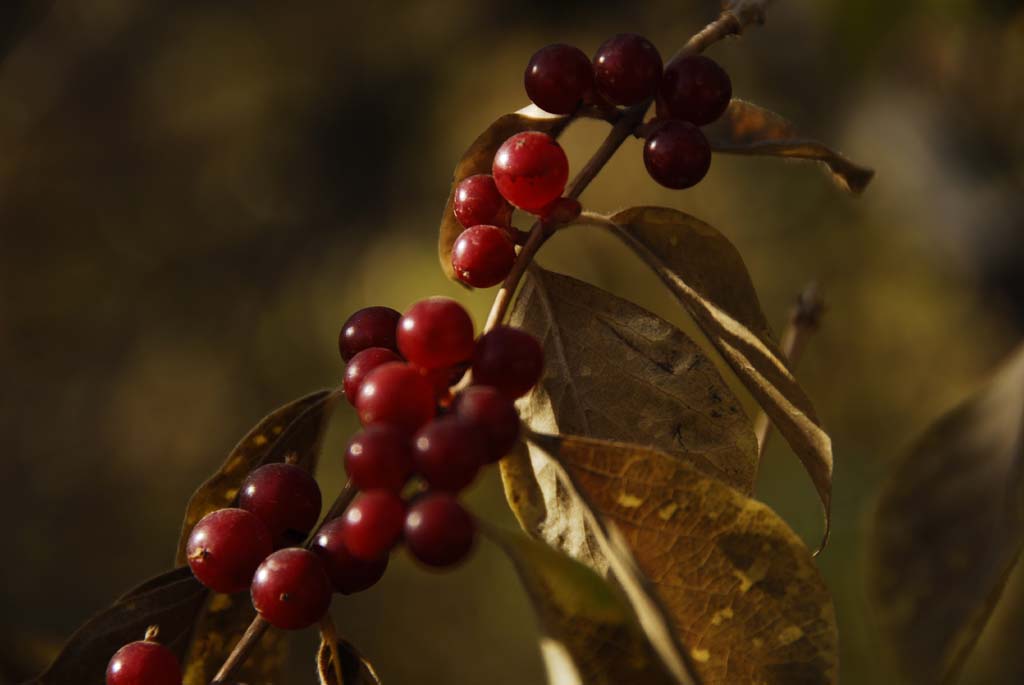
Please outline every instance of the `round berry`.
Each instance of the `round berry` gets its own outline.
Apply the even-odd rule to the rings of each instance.
[[[342,359],[347,362],[360,351],[372,347],[381,347],[397,351],[396,340],[396,330],[401,314],[391,308],[380,306],[374,306],[359,310],[350,316],[343,325],[339,337],[339,349]]]
[[[711,159],[711,151],[708,141],[699,128],[688,122],[677,120],[666,120],[649,135],[644,148],[644,162],[650,176],[661,185],[674,189],[685,189],[693,186],[703,179],[710,167]]]
[[[378,367],[369,373],[361,384],[355,405],[361,422],[365,426],[381,423],[389,423],[410,434],[433,417],[436,409],[434,390],[428,379],[414,368],[405,363],[391,362]]]
[[[474,424],[456,416],[446,416],[426,424],[414,437],[413,457],[416,470],[433,489],[454,492],[462,490],[474,480],[487,455],[485,439],[482,431]]]
[[[453,205],[456,218],[466,228],[483,224],[507,226],[511,219],[512,208],[499,191],[493,177],[488,174],[480,174],[466,177],[456,186]]]
[[[506,326],[499,326],[480,338],[474,354],[472,371],[475,384],[492,386],[510,398],[517,398],[527,393],[540,379],[543,369],[543,350],[537,339],[524,331]]]
[[[614,105],[630,106],[638,103],[652,96],[656,93],[662,73],[662,59],[656,47],[644,37],[634,34],[625,33],[614,36],[602,44],[595,55],[593,62],[595,85],[599,93]]]
[[[518,438],[520,427],[520,420],[512,400],[491,386],[480,385],[467,388],[460,393],[454,402],[454,412],[456,416],[477,426],[484,433],[486,446],[484,463],[491,463],[500,459],[510,451]]]
[[[562,148],[554,138],[544,132],[526,131],[511,136],[499,147],[493,162],[492,172],[499,191],[512,204],[524,210],[535,213],[540,211],[562,194],[568,179],[568,160]]]
[[[366,561],[375,561],[385,557],[401,538],[406,505],[396,493],[386,490],[368,490],[360,493],[346,511],[343,519],[343,537],[345,547],[354,558]]]
[[[106,673],[106,685],[181,685],[183,676],[178,658],[170,649],[155,642],[146,640],[129,643],[118,650],[109,662]]]
[[[239,495],[239,507],[256,515],[268,526],[276,548],[301,543],[317,523],[321,512],[321,492],[314,478],[305,470],[293,464],[273,463],[261,467],[250,473],[243,483]]]
[[[592,89],[594,78],[593,67],[587,56],[576,47],[563,44],[553,44],[545,47],[535,53],[527,65],[524,77],[525,89],[530,100],[540,108],[550,113],[565,115],[573,113],[585,95]]]
[[[388,565],[388,555],[374,561],[365,561],[357,559],[351,555],[344,543],[344,520],[339,518],[328,522],[321,528],[310,550],[319,556],[335,590],[343,594],[352,594],[368,589],[381,579]]]
[[[191,532],[186,547],[187,559],[193,573],[202,584],[216,592],[230,594],[242,591],[249,587],[257,567],[273,550],[272,535],[267,525],[256,515],[246,510],[235,508],[227,508],[212,512],[199,521]]]
[[[427,370],[453,366],[469,359],[472,355],[474,340],[473,322],[466,310],[453,299],[442,297],[432,297],[413,304],[401,319],[398,331],[398,345],[403,356],[416,366]]]
[[[516,257],[515,249],[505,230],[492,225],[480,225],[465,229],[454,244],[452,255],[452,265],[460,281],[475,288],[488,288],[500,283],[508,276]]]
[[[345,456],[345,466],[349,479],[360,490],[383,489],[400,492],[413,473],[412,445],[408,433],[389,424],[374,424],[353,436],[348,445]]]
[[[390,349],[379,347],[371,347],[361,351],[351,358],[346,365],[343,381],[344,392],[350,404],[355,405],[359,390],[365,377],[374,369],[386,363],[402,361],[401,357]]]
[[[702,55],[695,55],[672,61],[667,65],[661,80],[659,92],[668,115],[672,118],[688,121],[698,126],[710,124],[719,118],[726,110],[732,97],[732,88],[731,81],[726,71],[713,60]]]
[[[413,502],[405,519],[404,532],[406,545],[415,558],[427,565],[435,567],[449,567],[465,559],[474,546],[476,527],[473,519],[452,495],[444,493],[429,493]]]
[[[253,580],[251,592],[253,605],[262,618],[277,628],[288,630],[302,629],[319,621],[327,612],[331,601],[332,587],[321,559],[309,550],[298,548],[287,548],[273,553],[260,565]]]

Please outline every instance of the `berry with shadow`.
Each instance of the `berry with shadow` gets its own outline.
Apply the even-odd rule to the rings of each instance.
[[[343,325],[339,335],[339,349],[342,359],[347,362],[360,351],[372,347],[381,347],[397,351],[396,338],[396,329],[401,315],[396,310],[381,306],[374,306],[359,310],[350,316]]]
[[[326,615],[331,601],[332,586],[320,557],[308,550],[299,548],[286,548],[278,551],[269,556],[256,571],[251,590],[253,606],[262,618],[277,628],[287,630],[298,630],[314,624]]]
[[[388,563],[388,555],[372,561],[363,561],[352,556],[345,545],[344,538],[344,520],[340,518],[327,522],[318,533],[310,550],[319,556],[336,592],[347,595],[363,591],[373,586],[384,576]]]
[[[499,148],[493,160],[492,173],[498,188],[502,195],[515,206],[532,213],[538,213],[562,195],[568,180],[569,166],[565,152],[553,137],[543,132],[526,131],[511,136]]]
[[[399,493],[414,472],[411,440],[405,431],[388,424],[375,424],[354,435],[348,444],[345,455],[345,466],[349,479],[360,490],[384,489]]]
[[[541,49],[534,54],[527,65],[524,76],[524,84],[526,92],[531,101],[543,110],[553,114],[565,115],[572,114],[584,98],[593,88],[594,76],[593,67],[589,58],[580,50],[573,46],[562,44],[552,44]]]
[[[479,225],[464,230],[455,243],[452,252],[452,266],[460,281],[470,286],[478,288],[488,288],[500,283],[509,275],[516,257],[515,248],[505,230],[494,225]]]
[[[305,469],[289,463],[273,463],[261,467],[250,473],[243,483],[239,495],[239,507],[256,515],[266,524],[272,535],[275,547],[283,547],[301,543],[317,523],[321,512],[321,493],[316,481]]]
[[[662,59],[656,47],[645,38],[636,34],[625,33],[614,36],[601,45],[595,55],[593,63],[596,90],[613,105],[630,106],[637,104],[654,95],[657,91],[662,74]]]
[[[644,162],[650,176],[661,185],[673,189],[684,189],[694,186],[704,178],[710,168],[711,152],[708,141],[699,128],[688,122],[673,119],[662,122],[648,137],[643,152]]]
[[[446,493],[428,493],[414,501],[405,519],[404,532],[406,546],[416,559],[429,566],[437,568],[451,567],[463,561],[471,552],[475,542],[476,526],[474,519],[459,503],[455,497]]]
[[[187,541],[186,552],[189,565],[194,575],[204,585],[218,593],[231,594],[248,589],[256,569],[263,560],[273,552],[273,539],[269,528],[260,518],[251,512],[238,508],[227,508],[212,512],[201,519],[194,527]]]

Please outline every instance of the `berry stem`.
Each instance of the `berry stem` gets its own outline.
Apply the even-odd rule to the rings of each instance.
[[[339,639],[336,628],[330,613],[326,613],[320,622],[320,631],[322,640],[327,643],[331,653],[335,677],[339,685],[344,685],[344,679],[340,654],[338,650],[338,645]]]

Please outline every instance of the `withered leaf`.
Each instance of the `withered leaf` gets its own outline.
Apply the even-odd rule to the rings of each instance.
[[[343,639],[339,639],[336,643],[337,652],[340,658],[341,671],[343,680],[339,683],[336,676],[333,652],[328,643],[322,640],[317,655],[317,668],[320,685],[380,685],[381,681],[372,664],[350,643]]]
[[[908,683],[932,683],[951,680],[970,652],[997,602],[1024,543],[1024,514],[1021,495],[1024,478],[1024,346],[1020,347],[986,386],[931,426],[891,473],[880,494],[871,537],[869,586],[877,619],[885,634],[882,643],[891,646],[893,660]]]

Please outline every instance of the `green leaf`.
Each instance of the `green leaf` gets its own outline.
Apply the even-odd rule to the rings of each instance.
[[[334,661],[334,653],[327,642],[322,639],[317,655],[317,669],[320,685],[380,685],[381,681],[372,664],[350,643],[342,638],[336,642],[336,649],[340,659],[340,667],[342,675],[342,681],[338,682]]]

